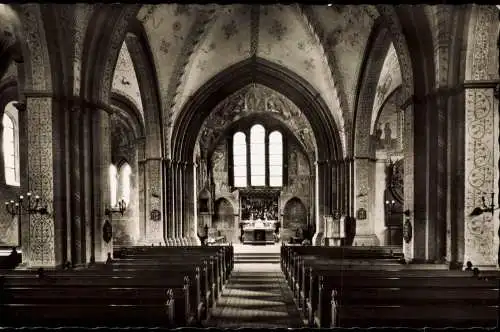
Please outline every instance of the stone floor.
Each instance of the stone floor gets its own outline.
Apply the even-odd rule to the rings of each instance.
[[[230,328],[244,327],[257,328],[292,328],[303,327],[303,320],[296,306],[291,292],[282,273],[278,263],[240,264],[236,262],[230,279],[226,285],[208,323],[209,327]],[[265,252],[273,252],[279,254],[279,246],[253,247],[235,248],[235,255],[242,252],[249,253],[253,252],[257,254]]]

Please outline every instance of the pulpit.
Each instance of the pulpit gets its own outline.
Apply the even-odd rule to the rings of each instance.
[[[342,215],[343,216],[334,216],[328,215],[330,216],[324,216],[324,220],[325,226],[324,224],[325,234],[325,246],[341,246],[342,241],[345,237],[345,230],[346,216]]]

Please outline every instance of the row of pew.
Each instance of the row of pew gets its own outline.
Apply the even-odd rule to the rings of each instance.
[[[161,327],[170,328],[190,326],[203,326],[203,322],[208,319],[234,266],[234,251],[232,246],[213,246],[209,247],[191,246],[157,247],[131,247],[120,250],[120,258],[103,264],[96,264],[87,268],[67,270],[23,270],[1,271],[0,276],[0,326],[18,327],[23,326],[38,326],[51,327],[68,326],[91,327]]]
[[[440,270],[402,264],[399,255],[383,247],[341,247],[295,246],[286,245],[281,247],[281,267],[293,292],[298,306],[303,313],[311,327],[408,327],[412,328],[435,327],[494,327],[498,325],[499,311],[499,271],[490,271],[475,275],[470,271],[444,269]]]

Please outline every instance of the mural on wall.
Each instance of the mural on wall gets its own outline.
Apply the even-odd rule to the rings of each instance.
[[[307,157],[295,144],[290,144],[288,158],[288,184],[284,186],[282,195],[285,200],[290,198],[292,196],[297,196],[304,200],[306,204],[310,202],[310,193],[311,173]]]
[[[234,210],[232,204],[227,200],[223,198],[217,200],[215,204],[215,213],[212,225],[212,228],[215,229],[217,236],[225,236],[228,241],[232,241],[235,235],[234,218]]]
[[[394,93],[386,102],[381,110],[375,126],[375,130],[373,136],[376,150],[399,151],[403,149],[402,138],[403,134],[404,114],[399,108],[397,102],[398,98],[398,94]]]
[[[228,193],[229,191],[227,171],[227,150],[225,142],[220,143],[213,153],[211,159],[212,173],[214,189],[215,195],[217,196]]]
[[[234,122],[249,114],[256,113],[261,113],[275,117],[286,124],[292,132],[297,133],[297,138],[307,151],[308,157],[313,158],[316,144],[312,129],[306,117],[298,108],[298,107],[284,96],[271,89],[258,84],[253,84],[247,86],[228,97],[220,103],[203,123],[198,139],[202,155],[216,144],[224,134],[224,131]]]
[[[300,199],[294,197],[287,202],[284,207],[283,212],[283,227],[281,233],[281,239],[284,241],[288,241],[291,237],[296,235],[297,230],[307,228],[308,214],[307,208]]]

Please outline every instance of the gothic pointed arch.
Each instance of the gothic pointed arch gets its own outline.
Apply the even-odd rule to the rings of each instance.
[[[98,8],[94,12],[89,22],[84,41],[83,52],[86,56],[82,59],[81,89],[82,99],[98,104],[102,103],[107,104],[111,95],[111,88],[114,69],[119,53],[122,44],[128,28],[129,21],[136,16],[141,6],[140,4],[129,4],[120,6],[104,4],[97,4]],[[102,31],[109,31],[110,33],[103,34]]]
[[[331,113],[319,94],[305,81],[289,70],[263,59],[254,57],[231,66],[211,79],[191,97],[182,110],[173,127],[172,140],[172,157],[177,160],[192,161],[196,138],[204,119],[208,116],[214,107],[224,98],[251,83],[258,83],[270,87],[286,96],[302,110],[311,124],[318,146],[317,159],[326,160],[338,160],[342,158],[340,135]]]

